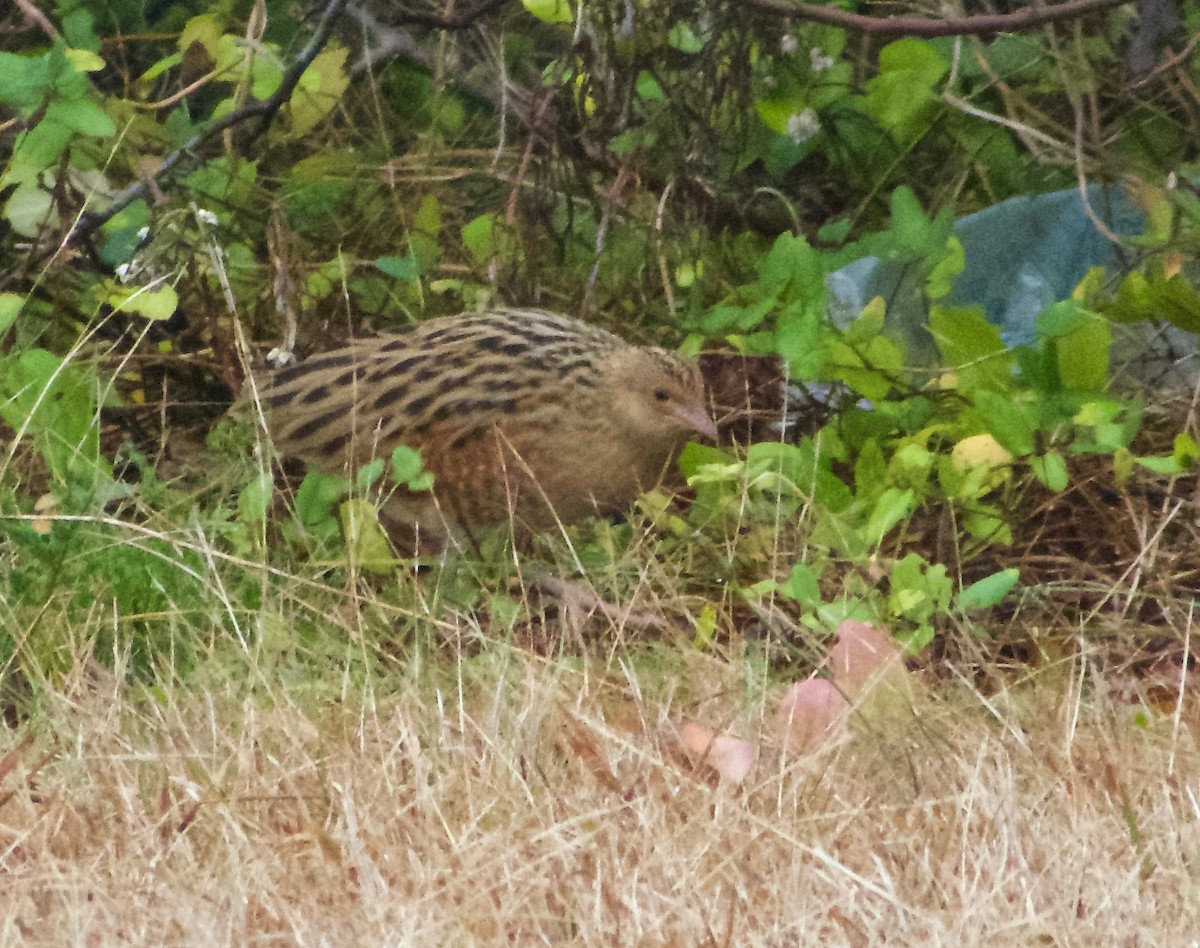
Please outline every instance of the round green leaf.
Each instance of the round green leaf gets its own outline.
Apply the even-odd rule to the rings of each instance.
[[[107,301],[115,311],[134,313],[153,321],[165,320],[172,316],[178,307],[178,297],[174,289],[166,283],[148,287],[123,287],[111,283]]]

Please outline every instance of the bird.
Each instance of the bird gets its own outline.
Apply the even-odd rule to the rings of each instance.
[[[498,525],[533,534],[597,515],[623,515],[639,495],[659,484],[691,437],[717,438],[717,429],[708,410],[699,364],[665,349],[633,345],[615,334],[571,316],[539,309],[496,308],[477,313],[433,318],[402,331],[365,337],[275,371],[260,387],[264,417],[277,452],[329,473],[352,473],[374,457],[389,458],[397,445],[417,450],[434,481],[430,492],[398,487],[382,508],[390,520],[434,549]]]

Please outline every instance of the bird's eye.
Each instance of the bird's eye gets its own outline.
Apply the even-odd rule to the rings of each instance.
[[[670,398],[670,394],[666,389],[660,388],[654,391],[654,397],[657,402],[667,402]]]

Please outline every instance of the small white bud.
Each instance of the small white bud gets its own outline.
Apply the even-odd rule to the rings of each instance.
[[[781,52],[785,55],[789,56],[794,54],[799,48],[799,41],[793,34],[785,34],[782,38],[780,44]]]
[[[820,131],[820,123],[813,109],[807,108],[801,112],[795,113],[789,117],[786,127],[786,134],[795,144],[799,145],[811,138]]]
[[[810,51],[810,68],[813,73],[819,73],[824,71],[833,67],[834,63],[834,59],[826,54],[819,48],[812,48]]]

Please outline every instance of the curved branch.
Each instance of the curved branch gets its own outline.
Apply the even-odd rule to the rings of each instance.
[[[66,241],[76,243],[109,220],[134,201],[147,196],[184,159],[201,146],[226,130],[254,118],[259,118],[259,125],[251,134],[251,140],[264,133],[277,112],[290,97],[304,72],[328,42],[332,34],[334,23],[349,0],[329,0],[313,36],[290,67],[284,72],[279,86],[268,98],[249,102],[212,123],[203,131],[196,134],[179,148],[165,156],[156,172],[119,192],[103,211],[82,213]]]
[[[788,19],[796,19],[832,25],[859,32],[888,36],[934,37],[960,35],[983,35],[1026,32],[1048,23],[1074,18],[1128,4],[1134,0],[1075,0],[1048,6],[1030,6],[1009,14],[984,15],[942,19],[929,19],[910,17],[875,17],[852,13],[834,7],[802,3],[791,3],[786,0],[743,0],[746,6],[772,13]]]

